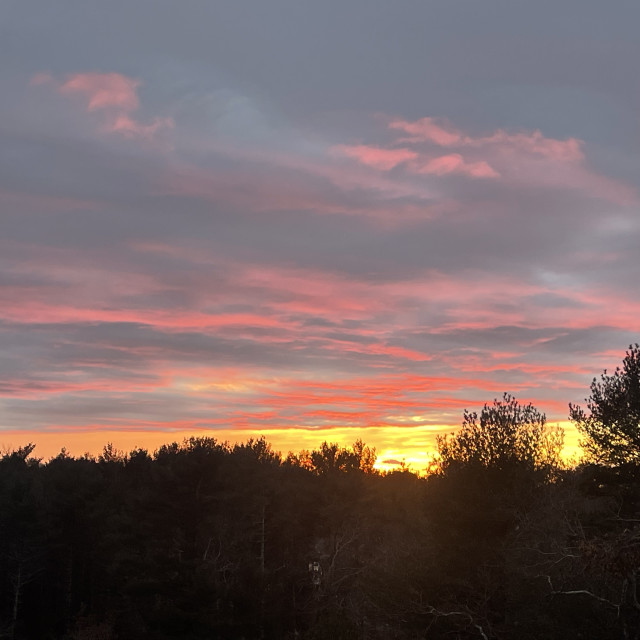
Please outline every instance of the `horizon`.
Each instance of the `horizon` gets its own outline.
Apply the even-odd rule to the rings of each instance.
[[[274,430],[259,432],[235,432],[228,430],[218,430],[158,432],[128,431],[104,431],[100,430],[60,433],[4,431],[0,440],[0,452],[8,453],[30,443],[36,446],[30,457],[37,458],[46,463],[61,453],[62,449],[69,455],[76,458],[86,455],[96,458],[103,452],[104,447],[110,444],[117,450],[126,455],[139,448],[154,453],[163,445],[175,442],[180,444],[192,437],[212,437],[218,442],[232,445],[245,443],[250,439],[264,438],[283,459],[289,454],[318,449],[323,442],[337,444],[341,447],[350,447],[364,433],[359,429],[339,429],[331,430],[329,437],[325,429],[321,441],[313,431],[301,429]],[[403,468],[422,476],[437,453],[435,441],[436,436],[456,432],[460,425],[443,425],[435,429],[416,429],[412,439],[407,443],[407,433],[402,435],[403,441],[398,443],[394,435],[383,428],[372,428],[366,432],[373,439],[363,443],[375,448],[377,459],[374,466],[378,471],[387,472]],[[547,425],[561,427],[566,435],[561,457],[567,462],[578,462],[584,454],[578,443],[578,434],[574,426],[568,422]]]

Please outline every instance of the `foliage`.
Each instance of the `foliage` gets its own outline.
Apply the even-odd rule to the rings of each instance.
[[[546,417],[531,404],[522,405],[513,397],[505,393],[502,400],[494,400],[492,405],[485,404],[479,416],[476,412],[464,411],[462,428],[456,433],[437,437],[438,458],[435,470],[445,473],[461,468],[482,468],[502,471],[516,467],[534,470],[550,470],[558,467],[563,443],[563,432],[559,429],[550,429],[546,424]]]
[[[570,417],[583,436],[581,444],[590,459],[607,465],[618,465],[626,463],[640,464],[640,346],[636,344],[630,346],[624,358],[622,368],[617,367],[613,374],[607,374],[606,369],[599,379],[593,378],[590,397],[586,399],[587,411],[576,405],[570,404]]]

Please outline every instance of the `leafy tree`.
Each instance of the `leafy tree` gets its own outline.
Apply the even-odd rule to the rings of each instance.
[[[623,362],[622,368],[617,367],[613,374],[607,374],[605,369],[599,380],[594,378],[591,384],[591,395],[586,400],[588,413],[578,405],[569,404],[570,418],[584,437],[581,444],[590,458],[598,462],[610,465],[640,462],[640,344],[630,345]]]
[[[524,467],[531,470],[550,469],[558,467],[563,441],[563,432],[559,428],[551,429],[546,425],[546,416],[535,408],[532,404],[522,405],[512,396],[505,393],[502,400],[494,400],[492,405],[485,404],[481,413],[464,411],[462,428],[456,433],[437,437],[437,445],[439,457],[436,464],[436,471],[443,472],[462,467],[501,470],[517,467]]]

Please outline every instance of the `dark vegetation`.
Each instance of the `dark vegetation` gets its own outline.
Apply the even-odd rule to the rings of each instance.
[[[571,406],[571,416],[582,431],[589,460],[573,469],[560,465],[561,433],[546,426],[544,415],[506,395],[477,413],[464,413],[461,431],[438,440],[439,457],[423,478],[405,469],[383,475],[374,471],[375,452],[359,441],[348,449],[325,443],[318,450],[280,458],[263,438],[232,446],[204,437],[167,445],[152,454],[140,449],[124,455],[108,445],[99,459],[70,457],[63,451],[45,464],[34,457],[31,444],[3,456],[0,461],[0,637],[20,639],[139,640],[239,638],[374,639],[455,638],[568,639],[640,638],[640,607],[637,581],[640,568],[640,352],[637,345],[628,351],[622,369],[593,382],[586,410]]]

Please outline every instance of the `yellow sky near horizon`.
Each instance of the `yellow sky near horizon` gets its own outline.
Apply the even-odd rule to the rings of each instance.
[[[385,427],[320,429],[314,430],[299,428],[260,430],[181,430],[165,431],[85,430],[58,432],[14,431],[3,431],[0,437],[0,447],[2,451],[10,451],[31,442],[37,445],[33,455],[46,461],[58,454],[63,446],[69,454],[77,457],[84,454],[99,455],[107,443],[111,443],[118,449],[127,452],[139,447],[152,451],[165,444],[175,441],[179,442],[191,436],[208,436],[233,444],[264,436],[274,449],[285,455],[290,451],[297,452],[318,447],[323,441],[336,442],[342,446],[348,446],[360,438],[368,445],[376,448],[378,458],[376,467],[381,470],[394,469],[402,460],[414,472],[423,472],[435,450],[436,436],[456,431],[460,425],[417,425],[411,428]],[[565,430],[565,446],[563,452],[565,459],[579,458],[581,454],[576,428],[569,422],[555,422]]]

